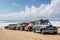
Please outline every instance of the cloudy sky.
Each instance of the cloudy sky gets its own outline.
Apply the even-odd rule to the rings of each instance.
[[[0,20],[31,20],[43,18],[48,18],[50,20],[60,20],[60,0],[0,0]]]

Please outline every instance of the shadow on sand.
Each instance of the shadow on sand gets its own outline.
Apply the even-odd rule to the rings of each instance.
[[[55,34],[47,33],[44,35],[60,35],[60,33]]]
[[[50,33],[46,33],[41,35],[60,35],[60,33],[54,34]],[[42,33],[38,32],[36,33],[40,34]]]

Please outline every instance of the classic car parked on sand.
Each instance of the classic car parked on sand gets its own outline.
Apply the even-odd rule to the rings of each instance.
[[[26,26],[29,24],[25,22],[19,24],[19,29],[24,31]]]
[[[10,24],[6,27],[8,27],[8,29],[12,30],[16,30],[17,24]]]
[[[34,32],[39,32],[43,34],[48,33],[52,33],[57,34],[57,27],[55,27],[50,23],[48,19],[42,19],[35,21],[35,23],[33,27],[33,32],[36,33]]]
[[[3,27],[6,29],[8,29],[8,26]]]
[[[32,31],[32,27],[34,26],[34,22],[29,22],[27,26],[25,28],[26,31]]]

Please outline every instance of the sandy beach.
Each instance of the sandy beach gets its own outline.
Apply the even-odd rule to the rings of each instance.
[[[60,40],[60,28],[57,35],[49,34],[44,35],[37,33],[29,32],[17,30],[12,30],[0,29],[0,40]]]

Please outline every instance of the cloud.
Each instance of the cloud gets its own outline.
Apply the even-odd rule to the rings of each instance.
[[[41,6],[37,8],[38,7],[32,6],[30,9],[29,6],[26,6],[24,11],[13,13],[6,14],[0,15],[0,20],[7,20],[5,19],[10,20],[33,20],[42,18],[46,18],[54,20],[60,20],[60,0],[52,0],[51,3],[52,4],[44,5],[46,4],[41,4]],[[15,3],[12,4],[15,5]]]
[[[20,5],[18,3],[14,2],[10,4],[13,6],[19,7]]]
[[[59,18],[60,16],[60,10],[59,12],[60,8],[60,1],[58,0],[52,0],[51,3],[52,4],[44,5],[46,4],[41,4],[41,6],[37,8],[38,7],[32,6],[30,9],[27,5],[25,8],[25,10],[24,15],[26,19],[34,19],[47,18],[53,20],[60,20]]]
[[[29,10],[31,12],[27,13],[28,16],[28,13],[30,17],[35,17],[33,18],[37,17],[38,19],[41,18],[48,18],[52,20],[60,20],[59,18],[60,16],[60,10],[59,12],[60,8],[60,0],[52,0],[51,2],[52,3],[47,5],[43,4],[40,4],[42,5],[38,8],[37,8],[34,6],[33,6],[30,8],[29,8],[27,6],[26,11],[27,9],[28,8]]]

